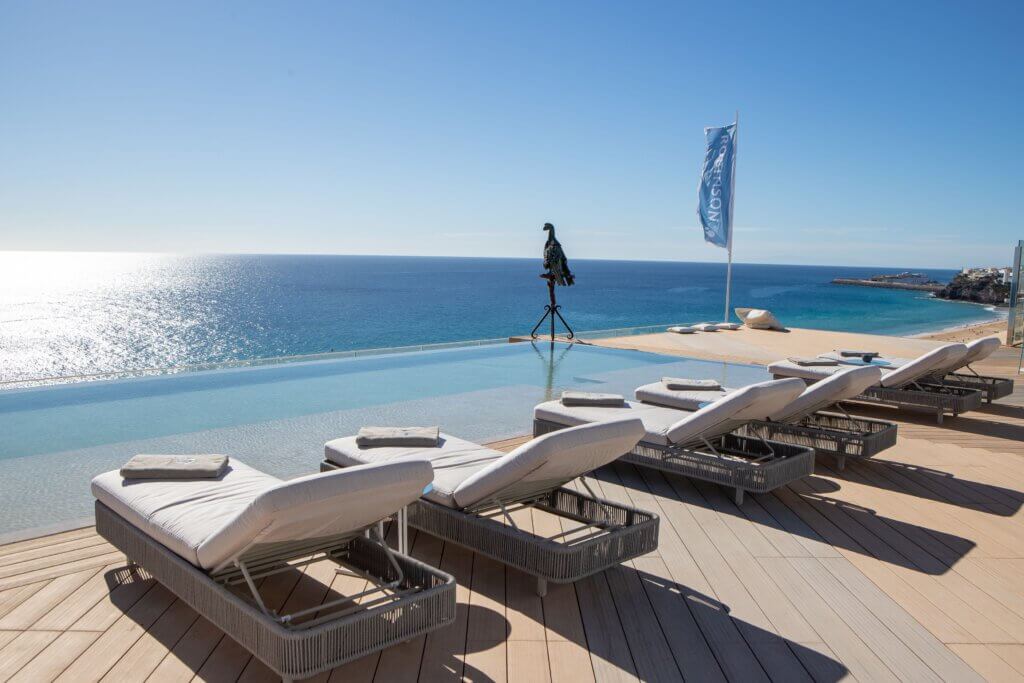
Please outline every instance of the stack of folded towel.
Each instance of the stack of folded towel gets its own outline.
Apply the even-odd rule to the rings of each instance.
[[[566,406],[587,406],[610,407],[622,407],[626,404],[623,396],[615,394],[572,391],[563,391],[561,398],[561,403]]]
[[[356,437],[356,444],[363,448],[390,447],[438,447],[440,436],[439,427],[372,427],[361,427]]]
[[[833,359],[823,358],[789,357],[789,361],[801,366],[833,366],[840,365],[838,361]]]
[[[870,362],[874,358],[880,356],[879,352],[862,351],[845,349],[836,350],[840,356],[845,358],[854,357],[862,358],[866,362]]]
[[[120,475],[126,479],[207,479],[218,478],[228,470],[229,457],[225,455],[157,455],[141,454],[133,457],[120,468]]]
[[[668,389],[678,391],[719,391],[723,388],[716,380],[708,379],[687,379],[681,378],[663,377],[661,381]]]

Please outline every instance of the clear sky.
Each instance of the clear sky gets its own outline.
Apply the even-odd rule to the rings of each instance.
[[[725,252],[704,244],[695,217],[697,178],[703,154],[703,126],[727,123],[740,110],[735,247],[738,262],[954,267],[1006,263],[1017,238],[1024,238],[1023,2],[671,2],[122,2],[25,2],[0,1],[0,249],[418,254],[537,256],[545,220],[555,223],[570,257],[720,260]]]

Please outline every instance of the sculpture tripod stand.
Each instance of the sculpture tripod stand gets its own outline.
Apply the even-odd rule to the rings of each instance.
[[[574,339],[574,333],[572,329],[560,313],[560,307],[556,302],[554,275],[548,274],[543,274],[539,277],[546,279],[549,293],[550,304],[545,305],[544,313],[531,332],[531,338],[535,339],[539,338],[537,332],[546,319],[550,318],[550,339],[553,343],[555,339],[555,321],[556,317],[560,321],[567,331],[566,339],[570,340]]]

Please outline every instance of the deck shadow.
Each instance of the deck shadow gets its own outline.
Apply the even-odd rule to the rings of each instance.
[[[1013,441],[1024,441],[1024,423],[1018,424],[997,421],[985,418],[1011,417],[1024,419],[1024,412],[1009,414],[1011,406],[996,404],[986,405],[955,417],[946,415],[940,425],[933,414],[902,408],[857,403],[854,414],[866,417],[875,417],[886,420],[896,420],[910,424],[934,428],[938,430],[945,430],[1005,439]]]
[[[973,540],[878,514],[875,510],[824,495],[841,490],[835,481],[819,476],[809,476],[767,494],[751,494],[740,508],[733,502],[730,489],[709,483],[705,485],[718,491],[711,500],[697,489],[689,479],[680,475],[659,472],[671,488],[673,498],[677,501],[745,519],[755,524],[768,525],[791,534],[877,559],[912,570],[934,575],[944,574],[977,545]],[[647,495],[663,495],[647,488],[645,475],[638,480],[628,477],[617,483]],[[603,476],[600,470],[596,474],[599,479]]]
[[[274,675],[253,653],[243,648],[227,633],[199,614],[186,631],[176,631],[159,627],[160,619],[141,621],[137,619],[137,611],[132,609],[140,598],[118,600],[115,588],[126,586],[133,582],[142,582],[151,586],[160,585],[143,570],[132,570],[126,566],[110,569],[105,575],[106,584],[111,587],[111,598],[124,614],[140,625],[168,651],[166,657],[177,659],[196,676],[208,669],[218,670],[230,664],[224,660],[233,660],[248,669],[254,667],[268,676]],[[287,611],[294,611],[345,598],[345,594],[298,570],[294,569],[276,574],[260,582],[261,595],[265,590],[268,609],[277,610],[287,604]],[[504,640],[486,636],[462,639],[462,645],[440,664],[450,670],[461,670],[473,680],[489,680],[487,676],[463,661],[456,661],[456,656],[490,649]],[[457,606],[461,618],[469,621],[500,620],[508,633],[508,622],[502,614],[478,605],[468,605],[460,602]],[[376,668],[376,659],[389,650],[406,646],[406,642],[349,662],[331,671],[364,669],[371,661]],[[205,649],[178,648],[191,634],[202,633],[209,646]],[[326,680],[329,672],[309,680]],[[421,643],[429,634],[412,639]],[[354,603],[343,603],[341,607],[349,607]],[[186,603],[175,596],[177,602]]]
[[[1024,503],[1024,492],[987,483],[965,479],[952,473],[923,466],[884,459],[877,457],[849,464],[847,469],[842,471],[830,469],[829,476],[842,481],[856,475],[860,483],[897,493],[1000,516],[1014,516]],[[909,485],[903,485],[905,479]]]
[[[789,656],[789,666],[801,666],[817,681],[835,682],[849,675],[845,666],[815,650],[732,616],[729,607],[716,599],[657,574],[638,569],[626,563],[571,584],[551,585],[543,603],[544,625],[554,633],[588,651],[597,671],[605,667],[604,676],[635,678],[645,681],[707,680],[770,680],[767,670]],[[517,582],[533,585],[533,578],[507,567],[504,587],[484,585],[473,591],[499,603],[506,599],[508,586]],[[565,606],[578,603],[579,619],[566,618]],[[427,671],[420,669],[421,680],[433,680]],[[635,561],[643,565],[645,557]]]
[[[802,502],[808,505],[834,529],[822,525],[819,520],[812,521],[803,510],[796,513],[815,528],[828,543],[835,547],[873,557],[881,561],[930,575],[942,575],[949,571],[952,566],[976,547],[976,543],[970,539],[878,514],[875,510],[851,502],[825,496],[813,490],[802,490],[793,492]]]
[[[751,644],[757,644],[765,658],[764,649],[787,648],[814,681],[833,682],[848,677],[849,671],[842,663],[806,646],[732,616],[729,606],[714,598],[665,577],[621,566],[620,571],[635,572],[652,605],[660,605],[663,612],[664,626],[674,626],[676,630],[664,629],[683,675],[688,680],[706,680],[718,677],[717,672],[707,672],[708,661],[700,659],[700,650],[709,649],[727,680],[751,680],[777,673],[759,659]],[[695,641],[702,636],[703,642]]]

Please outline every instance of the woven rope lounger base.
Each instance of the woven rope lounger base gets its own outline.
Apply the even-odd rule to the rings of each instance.
[[[333,541],[295,543],[251,562],[255,573],[244,577],[234,569],[212,575],[190,564],[134,526],[99,501],[95,506],[97,532],[189,606],[239,643],[285,680],[303,679],[449,624],[455,620],[455,583],[453,577],[409,557],[383,550],[382,544],[359,535]],[[270,616],[245,593],[246,582],[287,570],[287,559],[298,560],[316,553],[339,564],[339,569],[355,574],[385,588],[367,591],[359,605],[344,599],[292,614],[294,622]]]
[[[619,460],[734,488],[737,505],[742,504],[744,492],[765,493],[814,472],[814,450],[809,447],[772,441],[734,433],[710,439],[714,452],[706,446],[693,447],[665,446],[642,441]],[[534,418],[534,436],[566,428],[565,425]]]
[[[817,459],[824,455],[835,458],[839,469],[844,470],[847,458],[863,459],[872,457],[896,444],[898,424],[881,420],[855,417],[842,414],[821,411],[806,417],[796,424],[758,421],[742,428],[737,432],[750,436],[761,436],[768,439],[813,448]]]
[[[980,407],[982,402],[982,392],[978,390],[921,382],[905,388],[870,387],[858,396],[845,399],[845,402],[855,402],[878,405],[887,405],[914,411],[921,411],[934,414],[938,424],[942,424],[944,415],[949,414],[955,417],[961,414]]]
[[[408,525],[446,541],[452,542],[537,578],[537,593],[542,596],[546,593],[546,583],[571,583],[655,550],[658,544],[659,517],[655,514],[560,487],[541,496],[504,508],[492,507],[466,512],[421,499],[409,508]],[[505,512],[512,512],[527,505],[580,525],[550,539],[518,528],[504,521]],[[338,469],[336,464],[323,461],[320,470]]]
[[[994,377],[963,373],[951,373],[942,378],[940,383],[946,386],[967,389],[973,389],[981,391],[985,402],[989,404],[996,400],[1007,397],[1013,393],[1014,385],[1014,379]]]

